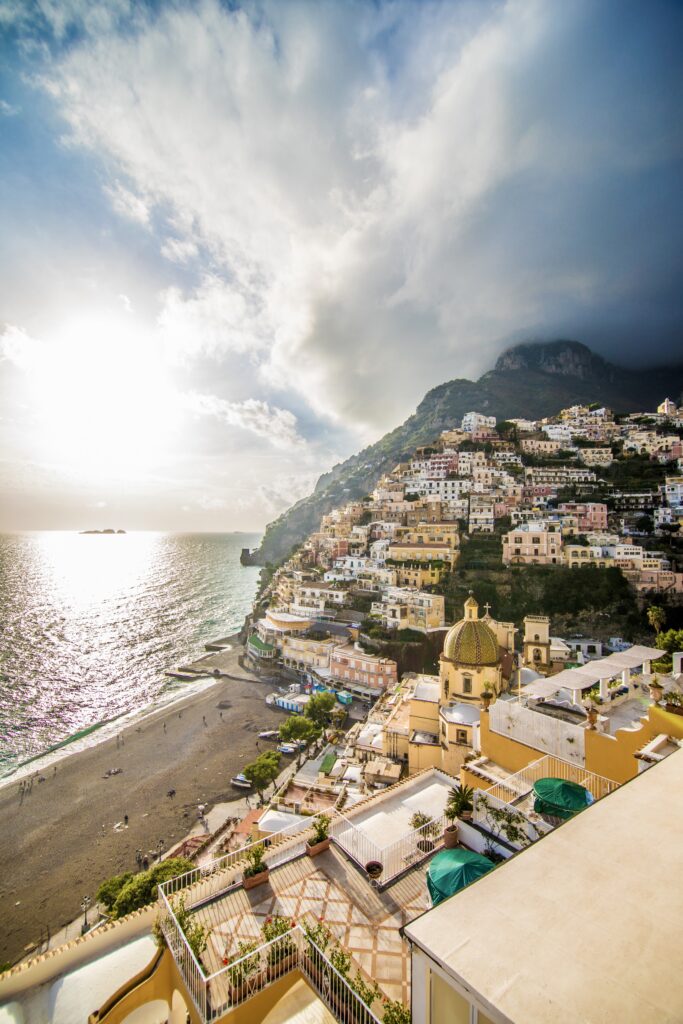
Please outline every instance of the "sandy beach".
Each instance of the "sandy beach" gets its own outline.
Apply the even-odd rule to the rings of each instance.
[[[135,850],[152,853],[161,838],[168,850],[191,830],[197,819],[197,805],[234,800],[239,794],[230,784],[230,778],[255,756],[258,731],[279,726],[283,716],[267,707],[264,698],[273,687],[248,674],[238,663],[241,647],[221,656],[221,669],[232,676],[123,728],[119,735],[60,760],[55,767],[41,769],[45,782],[34,781],[30,790],[23,794],[19,782],[0,788],[0,921],[0,961],[14,961],[23,954],[26,946],[44,939],[48,925],[52,933],[78,915],[83,896],[93,897],[100,882],[115,873],[136,869]],[[122,768],[121,773],[104,777],[112,768]],[[115,828],[128,815],[128,827]],[[176,797],[166,795],[174,788]]]

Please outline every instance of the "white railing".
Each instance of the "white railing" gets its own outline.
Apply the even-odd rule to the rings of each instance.
[[[341,814],[330,828],[330,834],[334,842],[339,846],[363,869],[371,862],[378,863],[382,868],[377,881],[383,886],[402,873],[429,856],[443,843],[443,834],[446,823],[445,815],[438,816],[416,829],[410,831],[388,846],[380,847],[375,843],[359,828]]]
[[[159,886],[159,900],[160,904],[159,923],[167,944],[184,980],[188,992],[200,1015],[200,1019],[204,1022],[208,1020],[207,1015],[207,979],[202,967],[190,947],[177,919],[171,904]]]
[[[269,868],[286,862],[304,853],[309,831],[318,817],[326,813],[321,811],[316,815],[311,815],[309,824],[303,827],[300,821],[262,839],[252,841],[216,859],[212,862],[175,877],[161,884],[158,888],[169,897],[189,887],[193,887],[188,894],[188,907],[195,906],[225,890],[238,881],[245,858],[249,851],[259,846],[265,847],[264,858]],[[302,840],[298,843],[284,842],[299,834]],[[330,817],[332,812],[328,811],[325,816]]]
[[[587,770],[578,765],[572,764],[551,755],[547,755],[533,762],[520,771],[487,789],[486,793],[510,805],[529,795],[535,782],[546,777],[558,778],[580,784],[590,791],[595,799],[600,799],[618,788],[619,784]]]
[[[344,1024],[380,1024],[380,1020],[354,989],[352,982],[334,966],[323,950],[308,936],[300,925],[296,925],[286,932],[264,943],[241,943],[240,955],[207,977],[189,947],[163,894],[161,899],[166,903],[167,913],[162,916],[162,929],[203,1024],[209,1024],[242,1005],[267,986],[293,970],[299,969],[336,1018]]]
[[[336,818],[332,823],[330,829],[330,835],[334,842],[343,849],[363,870],[370,861],[381,861],[382,850],[359,828],[339,811]]]
[[[384,871],[381,877],[381,883],[386,883],[411,867],[432,855],[434,851],[443,844],[443,833],[448,822],[443,814],[432,819],[427,823],[403,836],[398,840],[381,851]]]

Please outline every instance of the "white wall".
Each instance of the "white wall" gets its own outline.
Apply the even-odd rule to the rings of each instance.
[[[492,732],[517,741],[535,749],[558,757],[575,764],[585,765],[585,730],[580,726],[571,724],[530,709],[515,700],[498,700],[489,709],[489,727]]]

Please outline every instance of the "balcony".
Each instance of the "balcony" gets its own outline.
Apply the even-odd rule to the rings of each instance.
[[[311,973],[311,946],[304,932],[323,920],[333,939],[351,958],[350,978],[368,985],[376,981],[384,998],[410,1005],[409,952],[398,930],[431,906],[425,878],[429,859],[442,845],[443,809],[453,778],[431,769],[351,808],[347,815],[332,814],[330,849],[313,858],[306,855],[307,840],[312,831],[280,833],[272,838],[265,858],[269,868],[268,882],[246,891],[241,883],[245,849],[232,853],[208,869],[199,869],[159,886],[160,925],[202,1022],[228,1019],[236,1007],[264,991],[285,973],[297,972],[337,1020],[373,1024],[382,1013],[381,999],[368,1007],[341,981],[323,950],[312,950],[320,971]],[[180,898],[194,923],[210,930],[207,947],[199,961],[190,948],[177,920]],[[288,956],[263,941],[262,928],[268,917],[285,917],[295,925],[288,935],[295,950],[283,941]],[[429,824],[413,830],[410,819],[417,810],[433,817]],[[365,866],[375,859],[383,868],[379,882],[371,881]],[[250,980],[242,989],[241,959]],[[256,945],[240,955],[240,943]],[[267,972],[274,962],[282,970]]]

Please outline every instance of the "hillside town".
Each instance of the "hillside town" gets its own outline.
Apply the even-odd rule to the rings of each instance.
[[[651,862],[669,847],[670,794],[683,783],[683,632],[679,534],[683,518],[683,410],[666,398],[652,414],[616,415],[607,408],[574,406],[544,420],[506,420],[474,412],[407,456],[364,497],[333,510],[281,566],[266,566],[239,658],[281,725],[259,732],[260,752],[231,783],[248,795],[242,812],[210,828],[202,807],[199,827],[152,869],[108,879],[99,889],[100,929],[1,975],[0,998],[14,998],[21,1013],[62,981],[54,960],[110,997],[88,1019],[94,1022],[333,1021],[385,1024],[621,1019],[624,990],[639,1012],[654,1005],[663,1020],[678,998],[673,983],[653,981],[656,971],[632,972],[604,946],[601,919],[607,913],[628,948],[637,948],[643,918],[629,908],[644,905],[664,926],[649,934],[648,964],[668,956],[667,887],[651,887],[636,833],[659,838]],[[567,990],[550,968],[578,933],[592,953],[579,985]],[[114,993],[109,958],[129,953],[136,942],[152,962],[137,974],[126,959]],[[513,995],[485,968],[494,947],[521,981]],[[522,918],[497,912],[524,899]],[[596,870],[601,884],[578,904]],[[541,879],[553,877],[552,889],[537,892]],[[606,992],[601,984],[608,969],[615,982]]]

